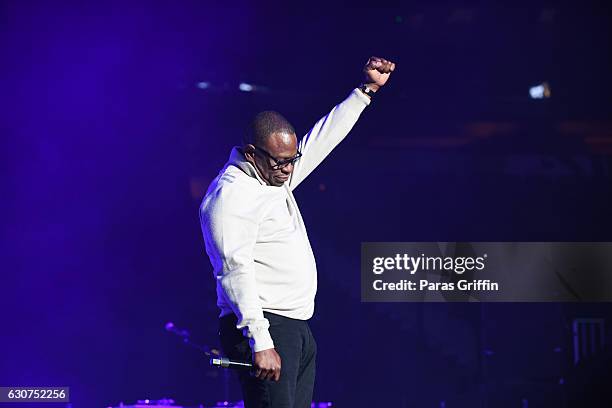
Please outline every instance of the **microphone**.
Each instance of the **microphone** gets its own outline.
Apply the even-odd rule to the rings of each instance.
[[[249,370],[253,367],[252,363],[232,360],[226,357],[214,357],[210,359],[210,365],[215,367],[236,369],[243,370]]]
[[[253,364],[249,362],[231,360],[227,357],[219,356],[220,352],[216,349],[214,349],[206,345],[199,345],[190,341],[189,337],[190,333],[186,330],[178,328],[173,322],[167,322],[164,327],[166,331],[173,333],[179,337],[183,338],[183,342],[204,352],[205,355],[210,356],[215,356],[210,358],[210,365],[214,367],[244,370],[249,370],[253,368]]]

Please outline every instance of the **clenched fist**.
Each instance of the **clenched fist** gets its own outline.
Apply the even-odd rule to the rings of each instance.
[[[395,69],[395,64],[392,62],[382,58],[371,56],[363,69],[364,79],[364,84],[367,84],[370,89],[376,91],[387,82],[391,74]]]
[[[254,376],[262,380],[270,380],[279,381],[281,370],[281,359],[277,352],[272,348],[253,353]]]

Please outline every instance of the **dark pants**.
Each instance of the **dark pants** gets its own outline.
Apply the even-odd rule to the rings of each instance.
[[[268,319],[270,326],[269,331],[274,342],[275,348],[281,359],[281,373],[279,382],[258,379],[254,377],[247,371],[237,371],[242,390],[246,408],[310,408],[311,405],[315,376],[316,343],[308,325],[307,321],[293,319],[270,313],[264,311],[264,316]],[[231,359],[252,362],[252,354],[246,337],[236,327],[237,318],[233,313],[220,319],[220,333],[221,344],[225,355]]]

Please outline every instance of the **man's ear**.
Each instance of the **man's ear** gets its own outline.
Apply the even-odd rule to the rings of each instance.
[[[253,164],[255,163],[255,149],[254,145],[250,144],[248,144],[243,147],[243,152],[247,161],[248,161]]]

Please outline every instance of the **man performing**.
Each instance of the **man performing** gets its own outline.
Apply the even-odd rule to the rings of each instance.
[[[254,373],[240,372],[239,377],[246,407],[310,408],[315,376],[316,344],[307,322],[313,315],[317,281],[315,260],[301,215],[292,192],[348,134],[376,91],[386,83],[396,64],[381,58],[371,57],[363,70],[363,83],[319,121],[298,144],[293,126],[277,112],[267,111],[257,114],[243,140],[243,145],[232,150],[227,163],[209,187],[200,207],[200,220],[206,248],[217,280],[217,304],[220,309],[220,334],[222,348],[230,359],[253,362]]]

